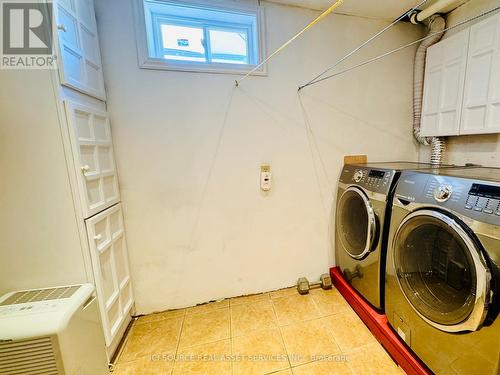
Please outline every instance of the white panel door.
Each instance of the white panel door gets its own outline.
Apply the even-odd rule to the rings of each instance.
[[[79,191],[84,217],[87,218],[119,202],[120,198],[118,180],[115,164],[110,125],[107,113],[70,101],[64,101],[75,167],[79,182]]]
[[[422,136],[450,136],[459,134],[461,112],[467,59],[468,29],[445,39],[429,48],[427,52],[425,77],[421,132]]]
[[[106,343],[108,347],[121,338],[116,336],[122,326],[129,323],[134,300],[131,282],[121,204],[118,204],[86,220],[86,224],[95,282],[100,308]]]
[[[461,127],[461,134],[500,133],[500,13],[472,26],[470,34],[469,51],[464,99],[464,106]]]
[[[102,100],[106,100],[102,67],[93,0],[57,0],[55,8],[56,20],[58,32],[59,56],[59,71],[62,84],[73,88]]]

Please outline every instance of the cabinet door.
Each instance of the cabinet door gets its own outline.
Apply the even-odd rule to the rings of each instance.
[[[421,132],[423,136],[450,136],[459,134],[460,122],[467,57],[468,34],[470,30],[464,30],[430,47],[427,52],[424,91]]]
[[[464,101],[464,107],[461,126],[461,134],[500,133],[500,13],[471,27]]]
[[[58,0],[55,7],[55,11],[58,33],[59,55],[59,71],[61,83],[65,85],[102,100],[106,98],[105,94],[102,67],[93,0]]]
[[[121,338],[116,336],[122,326],[130,321],[131,310],[134,302],[131,283],[121,205],[118,204],[85,221],[86,223],[87,231],[97,294],[105,335],[106,343],[108,347]]]
[[[80,196],[84,217],[87,218],[119,202],[120,198],[110,126],[107,113],[69,101],[64,101],[71,142],[74,163],[77,169]]]

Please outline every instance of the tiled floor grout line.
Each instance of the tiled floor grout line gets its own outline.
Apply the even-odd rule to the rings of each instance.
[[[230,317],[231,321],[230,322],[232,328],[232,315],[233,307],[235,306],[250,305],[259,303],[264,302],[270,302],[273,309],[273,312],[275,317],[276,323],[278,323],[278,321],[276,313],[274,310],[274,306],[272,302],[271,298],[268,292],[268,299],[264,299],[252,302],[246,302],[235,305],[233,306],[230,302]],[[267,330],[271,329],[269,328],[264,328],[251,331],[245,333],[238,336],[234,336],[231,327],[231,352],[233,356],[234,354],[234,339],[238,338],[243,337],[247,334],[254,333]],[[234,375],[234,363],[235,362],[231,361],[232,369],[232,374]],[[278,328],[279,328],[279,324],[277,324]]]
[[[342,355],[343,353],[343,352],[339,344],[335,338],[332,331],[333,330],[327,329],[327,333],[331,340],[333,340],[333,341],[340,351]],[[333,316],[338,315],[342,313],[342,311],[341,311],[337,313],[327,314],[325,315],[318,319],[324,319]],[[314,298],[312,298],[314,303],[315,303],[319,310],[321,310],[317,304]]]
[[[336,344],[341,352],[342,355],[351,356],[353,351],[356,352],[357,350],[361,350],[365,348],[367,346],[372,344],[368,343],[350,351],[346,351],[342,350],[342,349],[335,338],[334,334],[328,330],[328,332],[329,336],[333,339]],[[345,363],[346,365],[352,373],[353,375],[357,375],[357,373],[354,368],[350,365],[350,361],[346,361]],[[357,314],[358,313],[354,312],[359,319],[361,320]],[[344,313],[342,310],[339,314]],[[371,330],[370,333],[371,335]]]
[[[315,299],[313,295],[311,293],[311,299],[314,305],[320,316],[315,318],[313,318],[299,322],[295,322],[288,325],[280,326],[280,331],[281,333],[281,328],[291,325],[299,323],[311,322],[316,320],[320,320],[326,318],[330,316],[336,315],[336,313],[328,314],[330,313],[323,315],[323,314]],[[317,362],[320,360],[312,360],[306,362],[294,365],[292,365],[290,361],[292,375],[294,374],[294,368],[297,368],[303,366],[308,365],[315,362]],[[332,339],[339,349],[340,351],[340,347],[329,331],[331,330],[327,330],[327,333],[331,340]]]
[[[292,368],[290,358],[288,351],[283,335],[282,330],[276,310],[274,304],[274,302],[271,298],[271,303],[276,320],[277,325],[278,323],[278,328],[283,346],[287,355],[287,359],[289,366],[290,370]]]
[[[229,304],[229,314],[230,334],[230,345],[231,365],[231,374],[234,375],[234,362],[233,357],[234,353],[233,344],[233,334],[232,325],[233,327],[232,318],[232,312],[233,306],[230,299]]]
[[[320,308],[316,302],[313,295],[311,293],[311,299],[315,307],[320,315],[322,315],[322,312]]]
[[[179,332],[179,336],[177,340],[176,347],[174,355],[174,363],[170,372],[171,375],[174,373],[175,368],[177,364],[177,357],[179,350],[180,343],[184,326],[184,323],[186,318],[186,314],[187,310],[183,313],[181,325]]]

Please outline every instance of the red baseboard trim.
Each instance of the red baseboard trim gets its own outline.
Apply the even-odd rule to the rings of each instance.
[[[389,353],[398,365],[409,375],[432,375],[432,373],[410,350],[395,332],[390,327],[386,316],[377,311],[367,303],[351,285],[347,283],[338,267],[330,268],[330,274],[334,285],[367,326],[375,337],[384,347]]]

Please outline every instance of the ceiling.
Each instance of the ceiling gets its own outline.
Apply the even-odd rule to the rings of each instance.
[[[344,4],[339,7],[335,12],[339,13],[355,15],[364,17],[388,19],[393,20],[423,0],[344,0]],[[297,6],[319,10],[326,10],[335,0],[268,0],[273,2]],[[443,13],[446,13],[469,0],[458,0],[452,5],[443,10]],[[424,9],[438,0],[429,0],[420,8]]]

